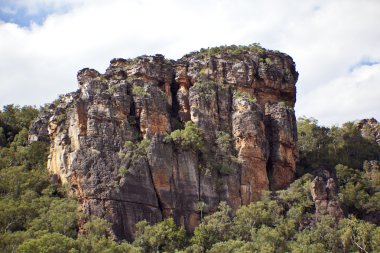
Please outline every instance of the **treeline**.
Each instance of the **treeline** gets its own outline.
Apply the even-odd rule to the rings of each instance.
[[[134,243],[114,242],[109,232],[110,223],[98,218],[84,219],[80,214],[78,201],[67,196],[65,187],[52,183],[46,170],[46,163],[48,152],[48,144],[41,142],[35,142],[28,146],[28,127],[39,112],[36,108],[8,105],[0,113],[0,252],[44,252],[48,253],[101,252],[216,252],[220,253],[227,252],[380,252],[380,170],[378,162],[372,161],[378,159],[379,149],[371,134],[367,135],[352,122],[339,127],[328,128],[319,126],[314,119],[300,118],[298,123],[300,151],[299,178],[287,190],[264,193],[261,200],[241,208],[235,212],[225,203],[220,203],[218,210],[214,213],[203,218],[193,235],[187,235],[183,228],[177,226],[171,218],[154,225],[142,221],[137,224]],[[338,196],[340,201],[346,208],[347,217],[337,222],[334,217],[323,216],[319,222],[315,220],[315,207],[310,194],[310,184],[313,178],[311,173],[322,166],[335,168],[340,190]],[[77,225],[82,224],[80,234]]]
[[[361,170],[365,160],[380,160],[380,146],[376,142],[376,132],[380,133],[380,124],[377,125],[376,129],[372,129],[368,124],[360,127],[354,122],[346,122],[340,127],[335,126],[331,127],[327,127],[319,126],[316,119],[302,117],[297,119],[298,145],[300,153],[300,160],[298,164],[298,173],[301,175],[306,172],[322,167],[328,167],[332,168],[338,164],[342,164],[348,166],[357,170]]]

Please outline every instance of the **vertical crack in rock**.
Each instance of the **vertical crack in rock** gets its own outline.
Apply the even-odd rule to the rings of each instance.
[[[298,156],[295,115],[293,110],[296,99],[296,83],[298,76],[292,58],[285,54],[264,49],[256,45],[213,48],[188,54],[176,61],[165,59],[163,55],[143,56],[132,59],[113,59],[104,75],[93,69],[86,68],[78,72],[79,90],[60,97],[49,109],[38,117],[31,127],[29,141],[43,140],[51,142],[47,169],[62,183],[67,183],[72,191],[81,201],[84,214],[104,217],[111,222],[115,239],[133,239],[134,225],[140,220],[145,219],[153,223],[172,216],[177,224],[183,225],[189,233],[199,224],[199,201],[204,202],[204,213],[210,213],[216,210],[219,201],[224,200],[235,209],[258,199],[262,191],[282,189],[290,184],[295,175],[295,164]],[[195,152],[174,143],[169,138],[171,131],[183,128],[186,121],[191,121],[203,132],[205,146]]]
[[[153,176],[152,172],[151,167],[148,162],[148,167],[150,175],[151,183],[152,181],[153,188],[155,192],[156,197],[158,202],[158,207],[160,211],[162,216],[164,217],[164,211],[160,197],[160,195],[159,195],[155,185],[154,183]]]
[[[180,106],[178,100],[177,96],[178,98],[179,85],[175,80],[175,76],[173,75],[171,88],[170,89],[172,97],[172,98],[171,117],[177,119],[179,115]]]

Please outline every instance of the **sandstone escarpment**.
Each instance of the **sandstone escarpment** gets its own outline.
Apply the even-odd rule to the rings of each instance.
[[[80,199],[85,214],[103,217],[111,221],[114,235],[119,239],[133,237],[134,224],[143,219],[154,222],[170,217],[190,231],[199,223],[200,213],[212,212],[220,201],[225,201],[235,208],[256,200],[262,190],[277,190],[285,187],[294,179],[297,156],[294,108],[296,90],[295,85],[298,75],[292,58],[282,53],[265,50],[256,45],[244,47],[222,47],[191,53],[176,61],[166,59],[161,55],[139,57],[135,59],[114,59],[103,75],[92,69],[83,69],[78,74],[79,90],[61,97],[57,106],[52,106],[50,111],[36,121],[31,133],[31,140],[41,139],[48,134],[51,143],[48,167],[51,172],[58,175],[62,183],[67,183],[73,193]],[[201,131],[203,147],[179,145],[169,137],[175,129],[182,129],[189,120]]]

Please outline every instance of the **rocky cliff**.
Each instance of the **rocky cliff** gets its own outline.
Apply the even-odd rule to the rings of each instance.
[[[132,239],[135,222],[145,219],[153,223],[170,216],[189,231],[193,230],[200,220],[200,213],[212,212],[220,201],[225,201],[234,208],[255,201],[263,190],[277,190],[285,187],[294,179],[297,154],[296,122],[293,108],[296,100],[296,83],[298,75],[291,57],[282,53],[266,50],[256,45],[212,48],[191,53],[176,61],[165,59],[163,55],[143,56],[133,59],[113,59],[104,74],[87,68],[78,72],[79,90],[63,96],[35,121],[30,133],[30,141],[47,139],[51,142],[48,166],[50,172],[58,177],[61,183],[68,185],[72,193],[78,197],[87,216],[93,215],[105,218],[112,222],[112,231],[116,239]]]

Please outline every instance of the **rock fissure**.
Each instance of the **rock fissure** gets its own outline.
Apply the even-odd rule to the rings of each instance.
[[[162,215],[163,217],[164,215],[164,209],[162,205],[162,203],[160,199],[160,195],[159,195],[155,185],[154,182],[152,171],[150,166],[148,162],[148,166],[147,164],[149,171],[150,177],[153,187],[154,191],[156,195],[158,206],[159,209]]]
[[[101,198],[91,197],[87,197],[82,200],[89,200],[106,201],[110,201],[121,202],[135,204],[144,205],[155,208],[159,208],[159,205],[155,205],[147,204],[143,202],[138,202],[125,200],[121,199],[109,198]]]

